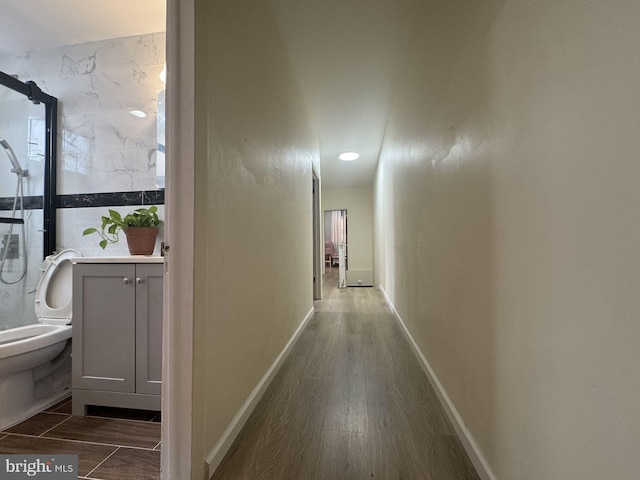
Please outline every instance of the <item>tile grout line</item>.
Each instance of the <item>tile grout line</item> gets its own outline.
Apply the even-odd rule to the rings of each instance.
[[[116,446],[120,448],[133,449],[137,450],[150,451],[156,451],[155,449],[155,445],[153,448],[151,447],[129,446],[131,445],[110,445],[112,446]]]
[[[71,415],[68,416],[68,417],[58,423],[47,430],[43,432],[39,435],[36,436],[38,437],[42,437],[47,433],[59,426],[70,419],[68,418],[71,418]],[[47,438],[49,437],[45,437],[43,438]]]
[[[40,438],[46,440],[53,440],[86,444],[93,445],[127,448],[141,450],[153,451],[154,449],[151,447],[145,447],[129,445],[122,445],[111,443],[105,443],[80,440],[64,438],[54,437],[44,437],[25,434],[13,433],[9,433],[5,436],[15,436],[31,438]]]
[[[45,413],[47,414],[52,413],[63,414],[67,412],[60,412],[59,410],[66,406],[68,402],[63,403],[65,404],[55,404],[45,409],[40,411],[39,413]]]
[[[52,411],[47,411],[43,413],[56,414],[65,414],[70,415],[72,414],[68,411],[60,411],[63,410],[63,407],[66,408],[65,406],[62,406],[57,409]]]
[[[72,401],[70,397],[66,402],[61,405],[60,405],[54,410],[50,412],[53,413],[64,413],[62,412],[57,412],[57,410],[59,410],[67,406],[68,405],[72,404]]]
[[[90,477],[92,473],[96,470],[103,464],[118,451],[121,447],[119,445],[116,449],[91,470],[87,473],[86,477]]]

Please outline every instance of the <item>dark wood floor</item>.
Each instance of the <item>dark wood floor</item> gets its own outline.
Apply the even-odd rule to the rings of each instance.
[[[158,412],[100,407],[90,407],[87,417],[75,417],[71,415],[71,399],[67,399],[19,424],[0,433],[0,454],[78,454],[78,474],[80,479],[105,480],[133,479],[138,480],[156,480],[160,478],[160,416]]]
[[[289,356],[216,472],[214,480],[334,480],[361,479],[398,480],[475,480],[479,479],[446,417],[430,385],[378,289],[372,288],[337,289],[336,271],[330,271],[325,288],[325,299],[315,304],[316,312]]]

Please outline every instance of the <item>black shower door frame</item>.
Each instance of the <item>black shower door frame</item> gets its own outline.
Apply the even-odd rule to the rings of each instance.
[[[54,253],[56,249],[56,203],[57,193],[56,189],[57,181],[57,115],[58,99],[45,93],[32,81],[23,82],[10,75],[0,71],[0,84],[25,96],[34,104],[44,104],[45,108],[46,135],[45,140],[44,186],[42,199],[43,217],[43,258]]]

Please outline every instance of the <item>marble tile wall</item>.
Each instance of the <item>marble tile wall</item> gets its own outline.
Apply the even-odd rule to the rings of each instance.
[[[124,214],[131,212],[136,206],[128,207],[93,207],[73,209],[57,209],[57,222],[66,227],[58,229],[58,244],[62,248],[73,248],[81,252],[85,256],[120,256],[129,254],[125,236],[121,235],[120,241],[115,245],[108,245],[104,251],[98,244],[101,238],[96,234],[84,237],[82,235],[83,230],[89,227],[100,227],[101,215],[108,215],[108,209],[112,208]],[[159,253],[160,243],[164,237],[164,225],[162,223],[156,244],[155,254]],[[164,205],[158,205],[158,216],[164,219]]]
[[[126,205],[128,196],[124,192],[156,191],[157,100],[165,86],[159,77],[165,61],[165,32],[32,51],[0,57],[0,70],[24,81],[33,80],[45,92],[58,98],[58,195],[76,201],[94,193],[107,194],[118,192]],[[89,226],[97,226],[108,207],[72,208],[67,200],[57,212],[57,249],[75,248],[85,255],[119,255],[128,253],[125,240],[103,251],[98,245],[98,237],[82,237],[82,231]],[[35,223],[30,222],[28,227],[30,269],[27,281],[15,286],[0,285],[0,298],[5,308],[0,309],[0,331],[3,327],[5,310],[22,319],[13,319],[14,324],[32,323],[33,312],[31,291],[35,289],[42,259],[42,238]],[[23,130],[12,143],[20,158],[29,158],[28,131],[24,114],[11,115],[8,108],[0,108],[0,122],[5,132]],[[41,179],[33,177],[26,180],[25,187],[27,196],[41,192]],[[0,172],[1,196],[10,195],[13,178]],[[134,209],[136,204],[124,207],[113,207],[124,214]],[[131,109],[147,113],[144,119],[131,115]],[[29,113],[27,117],[37,120],[38,114]],[[164,218],[164,209],[160,206],[160,217]],[[41,215],[41,211],[34,211],[30,215]],[[10,168],[2,163],[0,169]],[[0,93],[0,106],[4,97]]]
[[[155,155],[156,151],[156,118],[158,93],[165,88],[159,76],[165,62],[165,33],[158,33],[27,52],[9,57],[0,57],[0,70],[10,74],[17,74],[21,81],[34,80],[44,92],[59,98],[59,194],[156,189]],[[144,119],[130,115],[130,110],[140,110],[148,114]]]

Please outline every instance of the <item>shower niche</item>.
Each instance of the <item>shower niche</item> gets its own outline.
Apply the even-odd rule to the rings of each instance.
[[[23,82],[12,76],[0,71],[0,331],[36,322],[31,293],[35,290],[41,274],[40,268],[44,257],[54,252],[56,235],[55,207],[56,185],[57,99],[44,92],[32,81]]]

